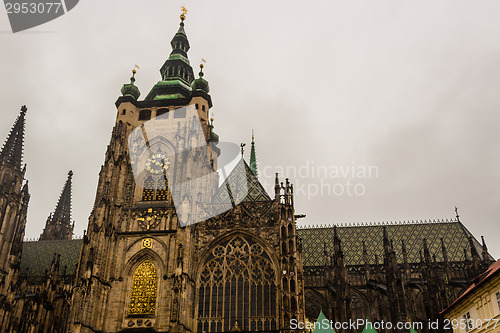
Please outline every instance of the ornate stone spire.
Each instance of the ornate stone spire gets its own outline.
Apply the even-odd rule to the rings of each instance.
[[[27,110],[26,106],[22,106],[21,111],[13,126],[9,135],[0,153],[0,162],[5,162],[3,163],[9,164],[19,170],[22,170],[22,163],[23,147],[24,139],[25,117]]]
[[[256,177],[258,178],[258,174],[256,158],[255,145],[254,138],[254,134],[252,129],[251,153],[250,154],[250,168]]]
[[[71,220],[71,193],[73,172],[70,171],[66,182],[57,204],[55,211],[49,215],[43,232],[40,237],[40,240],[68,240],[72,239],[74,224]]]

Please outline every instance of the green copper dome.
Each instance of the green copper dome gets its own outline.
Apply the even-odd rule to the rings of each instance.
[[[208,81],[207,81],[202,77],[204,76],[203,69],[203,65],[200,65],[201,70],[200,70],[199,74],[199,78],[198,78],[193,81],[191,86],[193,91],[201,90],[208,94],[209,92],[209,86]]]
[[[136,100],[139,98],[140,94],[140,92],[137,86],[134,85],[135,79],[135,70],[133,71],[133,75],[130,79],[131,82],[128,84],[124,84],[121,90],[122,95],[125,96],[129,96],[135,99]]]

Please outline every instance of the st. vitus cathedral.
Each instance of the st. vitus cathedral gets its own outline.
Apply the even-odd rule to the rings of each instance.
[[[55,210],[49,217],[38,241],[23,241],[28,204],[30,197],[22,157],[25,121],[28,108],[23,107],[0,153],[0,332],[207,332],[252,331],[281,332],[290,331],[290,321],[314,321],[321,311],[334,322],[367,317],[372,321],[432,321],[493,261],[483,240],[481,245],[461,222],[458,215],[453,220],[349,225],[297,228],[292,184],[276,177],[274,192],[270,196],[258,180],[253,140],[250,166],[242,158],[227,177],[218,182],[219,139],[208,115],[213,102],[202,69],[196,79],[188,59],[189,44],[182,15],[179,29],[171,41],[172,52],[160,70],[161,79],[142,101],[133,75],[116,102],[116,120],[100,174],[94,206],[83,239],[73,239],[73,223],[71,219],[71,171],[68,176]],[[142,138],[146,153],[131,152],[142,144],[130,139],[135,130]],[[340,332],[362,331],[348,329]]]

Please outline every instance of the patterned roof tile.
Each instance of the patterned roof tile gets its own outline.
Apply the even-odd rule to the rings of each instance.
[[[53,260],[54,254],[60,254],[60,272],[61,274],[66,266],[66,275],[74,275],[79,259],[82,243],[82,239],[76,239],[74,240],[58,240],[36,241],[28,241],[23,243],[22,257],[21,261],[20,272],[21,276],[34,277],[39,277],[44,276],[46,271],[50,272],[52,260]]]
[[[402,240],[404,240],[409,263],[420,263],[420,255],[419,251],[423,249],[423,239],[426,238],[431,256],[435,255],[437,261],[442,261],[441,240],[442,237],[446,248],[449,261],[464,261],[464,248],[470,257],[469,237],[472,235],[459,220],[450,222],[412,223],[369,225],[341,226],[337,228],[344,256],[345,264],[350,265],[356,265],[363,264],[363,255],[362,242],[365,241],[370,264],[375,264],[375,255],[378,255],[380,264],[383,259],[383,227],[386,227],[389,239],[393,241],[394,249],[396,253],[398,262],[403,262],[402,247]],[[324,251],[325,243],[328,255],[333,254],[333,247],[334,227],[323,227],[321,228],[306,228],[297,230],[298,236],[302,238],[304,266],[324,266]],[[482,249],[480,244],[473,236],[473,241],[478,252],[481,253]]]

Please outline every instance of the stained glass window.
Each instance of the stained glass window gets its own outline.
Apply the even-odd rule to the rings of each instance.
[[[261,245],[237,235],[230,240],[214,247],[209,257],[201,269],[198,292],[198,332],[227,332],[233,330],[253,331],[258,330],[277,330],[277,315],[275,271],[268,254]]]
[[[155,182],[152,176],[148,176],[145,180],[144,183],[142,200],[145,201],[152,201],[154,198],[154,194]]]
[[[149,175],[144,182],[142,198],[143,201],[167,201],[168,186],[168,182],[164,175],[154,178],[153,176]]]
[[[155,313],[158,279],[157,270],[151,261],[146,260],[140,264],[134,272],[132,290],[130,298],[129,311],[129,315],[154,315]]]
[[[167,180],[163,177],[158,180],[157,192],[156,195],[156,200],[159,201],[163,201],[167,200],[167,195],[168,185]]]

